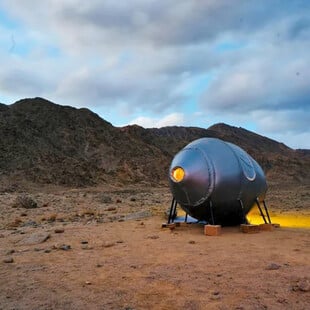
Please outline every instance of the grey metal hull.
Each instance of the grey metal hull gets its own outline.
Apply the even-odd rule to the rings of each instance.
[[[213,211],[214,219],[217,224],[228,225],[234,225],[240,223],[244,220],[244,214],[248,213],[254,204],[256,199],[263,200],[267,190],[267,186],[265,176],[263,171],[256,161],[242,149],[235,145],[218,139],[210,138],[203,138],[194,141],[181,150],[174,158],[170,167],[170,176],[169,181],[171,190],[174,197],[181,207],[191,216],[199,220],[211,221],[210,204],[211,201]],[[176,167],[181,167],[185,172],[184,178],[179,182],[175,182],[171,176],[171,171]]]

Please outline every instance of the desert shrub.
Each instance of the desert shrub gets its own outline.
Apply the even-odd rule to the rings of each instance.
[[[50,222],[55,222],[57,217],[57,214],[55,213],[53,213],[47,216],[47,221]]]
[[[23,195],[18,196],[15,201],[13,207],[30,209],[37,208],[38,206],[36,201],[31,197],[27,195],[23,194]]]
[[[14,228],[20,226],[23,221],[19,218],[14,218],[16,219],[12,222],[8,224],[9,229],[10,228]]]
[[[94,216],[96,214],[96,210],[88,208],[81,210],[80,215],[83,216]]]
[[[109,196],[103,194],[99,197],[99,201],[102,203],[109,204],[107,203],[112,203],[112,198]]]

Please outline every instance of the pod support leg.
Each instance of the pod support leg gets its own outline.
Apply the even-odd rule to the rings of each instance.
[[[241,199],[238,199],[241,209],[242,213],[243,220],[243,224],[247,224],[248,222],[246,218],[246,215],[245,215],[243,203]]]
[[[172,223],[175,217],[176,213],[177,202],[173,196],[173,198],[171,203],[170,212],[169,210],[168,224]]]
[[[212,222],[212,225],[215,225],[214,215],[213,212],[213,207],[211,199],[209,202],[210,213]]]
[[[263,218],[264,222],[265,223],[267,224],[266,216],[267,216],[268,222],[271,223],[271,221],[267,207],[265,202],[263,199],[264,210],[265,208],[266,217],[264,214],[259,202],[258,198],[256,198],[255,201],[257,205],[260,212],[261,217]]]
[[[271,220],[269,214],[267,206],[265,202],[265,200],[263,200],[263,203],[264,207],[268,220],[269,224],[271,224]]]

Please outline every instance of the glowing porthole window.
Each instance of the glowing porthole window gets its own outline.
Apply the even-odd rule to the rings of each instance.
[[[183,168],[179,167],[174,167],[176,168],[172,169],[171,174],[171,178],[172,176],[173,181],[177,182],[181,182],[184,178],[185,174],[185,170],[184,172]]]

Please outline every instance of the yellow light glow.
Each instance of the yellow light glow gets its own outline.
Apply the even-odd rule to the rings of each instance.
[[[185,173],[185,172],[182,167],[178,167],[174,168],[171,172],[171,175],[174,181],[176,182],[180,182],[184,179]]]
[[[276,223],[280,224],[281,227],[289,227],[310,228],[310,217],[309,215],[296,212],[272,212],[270,213],[271,221],[272,223]],[[248,221],[252,224],[262,224],[263,220],[258,210],[254,207],[248,214],[247,217]]]

